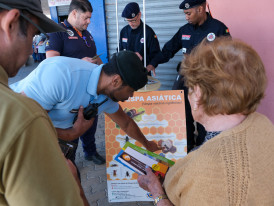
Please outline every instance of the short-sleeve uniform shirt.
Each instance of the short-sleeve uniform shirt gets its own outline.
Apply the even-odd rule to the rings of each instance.
[[[22,93],[38,102],[44,109],[49,111],[49,115],[55,127],[64,129],[72,127],[74,118],[76,114],[71,111],[79,108],[81,106],[86,107],[91,103],[100,103],[107,98],[109,99],[98,108],[98,114],[105,112],[110,114],[118,111],[119,105],[118,103],[113,101],[105,95],[101,94],[97,95],[97,86],[103,65],[100,66],[78,59],[59,56],[57,57],[53,57],[45,60],[32,72],[24,79],[9,86],[16,92]]]
[[[69,24],[67,20],[66,20],[62,23],[59,24],[64,27],[67,31],[68,32],[58,32],[47,34],[49,35],[49,39],[47,42],[46,47],[46,51],[51,51],[51,50],[59,52],[61,57],[62,56],[72,57],[76,58],[81,59],[85,57],[93,57],[95,56],[97,51],[96,48],[94,40],[91,34],[86,30],[82,31],[82,34],[76,31],[76,29]]]

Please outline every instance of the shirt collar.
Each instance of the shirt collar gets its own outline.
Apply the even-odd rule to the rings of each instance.
[[[0,66],[0,83],[8,87],[9,87],[8,84],[8,74],[7,73],[1,65]]]
[[[94,69],[91,74],[90,77],[87,88],[87,92],[95,98],[93,99],[97,99],[98,98],[97,89],[98,84],[101,72],[103,65],[103,64],[99,66]]]
[[[66,27],[68,27],[73,28],[71,24],[66,20],[68,19],[65,19],[64,22],[63,22]]]

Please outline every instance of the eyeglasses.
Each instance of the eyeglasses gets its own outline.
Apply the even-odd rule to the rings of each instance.
[[[82,38],[84,41],[87,47],[91,47],[91,44],[89,44],[86,38],[86,36],[83,36]]]
[[[45,31],[39,26],[28,17],[20,11],[20,15],[26,20],[30,23],[35,27],[42,33],[47,37],[45,38],[49,38],[49,37]],[[8,10],[12,10],[12,8],[4,4],[0,3],[0,8],[6,9]]]
[[[136,14],[138,15],[134,18],[136,19],[124,19],[125,22],[131,23],[135,23],[137,21],[139,14]]]

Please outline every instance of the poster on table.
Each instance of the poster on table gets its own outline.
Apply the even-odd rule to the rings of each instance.
[[[186,130],[185,117],[184,94],[182,90],[173,90],[171,91],[136,92],[135,92],[133,97],[124,102],[120,102],[120,104],[126,114],[130,116],[137,124],[148,140],[153,140],[164,149],[154,152],[160,155],[175,162],[177,160],[186,156],[187,152]],[[127,142],[127,141],[140,147],[142,147],[142,145],[129,136],[115,123],[107,116],[105,116],[105,137],[107,169],[108,198],[110,202],[150,201],[152,201],[146,191],[139,187],[137,180],[138,174],[116,161],[115,158]]]
[[[59,6],[70,5],[71,1],[72,0],[48,0],[48,3],[49,7]]]

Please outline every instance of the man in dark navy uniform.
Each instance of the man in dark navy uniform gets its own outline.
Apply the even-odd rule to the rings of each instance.
[[[141,19],[141,14],[139,6],[136,2],[132,2],[128,4],[127,4],[123,11],[121,16],[125,18],[125,21],[129,22],[128,23],[128,25],[123,28],[120,33],[120,37],[119,48],[121,50],[127,50],[135,52],[142,62],[144,62],[144,42],[143,23]],[[159,51],[160,53],[160,48],[158,40],[156,35],[152,28],[147,25],[146,26],[146,64],[147,66]],[[157,67],[158,64],[155,64],[152,66]]]
[[[181,27],[177,32],[164,46],[161,52],[156,55],[150,62],[150,65],[147,66],[148,72],[155,69],[154,65],[167,62],[181,49],[183,54],[189,54],[194,47],[197,46],[205,37],[209,41],[214,41],[215,38],[219,36],[230,36],[228,28],[221,22],[213,18],[212,18],[210,14],[206,12],[206,0],[185,0],[180,4],[179,8],[184,10],[185,16],[188,23]],[[193,123],[194,121],[191,112],[191,108],[187,96],[187,89],[184,85],[182,76],[178,75],[175,81],[172,90],[184,89],[185,93],[186,119],[188,150],[189,151],[196,145],[200,145],[204,140],[206,133],[205,129],[201,124],[197,123],[198,137],[194,141],[194,132],[195,128]],[[180,67],[178,65],[177,69],[178,71]]]
[[[46,58],[57,56],[64,56],[82,59],[98,65],[102,64],[100,57],[95,58],[97,53],[96,45],[91,34],[86,30],[90,22],[90,19],[92,15],[93,9],[89,1],[87,0],[73,0],[70,5],[68,19],[60,24],[68,31],[66,32],[58,32],[49,34],[50,38],[46,46]],[[94,121],[93,125],[85,134],[80,137],[82,141],[83,148],[85,155],[85,159],[92,161],[96,164],[105,164],[105,159],[98,154],[96,150],[95,138],[95,134],[97,125],[98,117],[96,117]],[[78,144],[78,139],[74,141]]]

